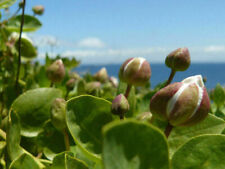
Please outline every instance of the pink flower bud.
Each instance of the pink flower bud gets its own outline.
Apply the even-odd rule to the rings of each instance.
[[[192,76],[185,79],[181,82],[178,82],[171,84],[160,90],[153,96],[150,102],[150,109],[152,114],[156,117],[160,118],[160,119],[169,121],[170,124],[174,126],[178,126],[193,125],[203,120],[207,115],[210,109],[210,102],[208,94],[203,82],[201,74],[200,75]]]
[[[38,15],[42,15],[44,12],[44,6],[40,5],[36,5],[38,6],[34,6],[32,9],[33,12]]]
[[[149,64],[145,58],[138,57],[136,58],[131,58],[125,61],[121,67],[119,72],[119,76],[120,80],[127,83],[131,85],[140,86],[144,86],[149,80],[151,76],[151,69]]]
[[[105,82],[108,80],[108,76],[107,71],[105,67],[104,67],[98,71],[94,76],[94,77],[96,80],[104,83]]]
[[[76,83],[76,79],[72,79],[74,78],[70,79],[66,82],[66,87],[68,91],[73,90],[74,87]]]
[[[111,76],[109,80],[110,82],[111,84],[112,82],[113,87],[118,87],[118,79],[115,77]]]
[[[112,113],[116,115],[121,115],[125,113],[129,110],[129,104],[126,98],[123,94],[119,94],[121,95],[116,96],[114,100],[112,102]]]
[[[65,75],[65,70],[64,65],[61,59],[59,59],[57,60],[50,65],[47,69],[47,75],[50,80],[55,83],[56,82],[60,82],[62,79],[63,81],[63,79]]]
[[[190,56],[189,52],[187,48],[179,48],[177,49],[172,52],[166,57],[165,64],[169,67],[175,71],[185,71],[190,65]]]
[[[86,84],[85,89],[87,92],[87,93],[92,94],[101,89],[101,83],[99,82],[90,82]]]

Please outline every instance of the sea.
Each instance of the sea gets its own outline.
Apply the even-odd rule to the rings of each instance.
[[[185,71],[181,72],[177,72],[173,80],[173,82],[177,82],[181,81],[187,77],[195,75],[201,75],[207,79],[206,84],[207,89],[212,89],[219,83],[224,86],[225,86],[225,63],[192,63],[190,67]],[[96,65],[82,65],[81,63],[81,65],[74,69],[74,71],[76,71],[80,74],[82,75],[88,72],[92,74],[96,73],[99,70],[103,67],[105,67],[106,68],[109,75],[110,76],[114,76],[118,78],[118,72],[120,68],[121,64],[116,64]],[[151,82],[151,88],[154,88],[157,84],[162,82],[168,79],[170,73],[170,69],[163,64],[158,64],[154,63],[156,64],[151,64],[152,75],[150,80]]]

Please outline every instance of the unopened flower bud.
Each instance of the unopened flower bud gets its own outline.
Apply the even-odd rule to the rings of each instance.
[[[69,75],[71,79],[79,80],[81,78],[79,74],[75,72],[70,72],[70,74]]]
[[[19,8],[23,8],[24,4],[24,0],[20,1],[22,2],[19,2]]]
[[[116,77],[112,76],[111,76],[109,80],[112,84],[114,88],[115,87],[118,87],[118,79]]]
[[[149,64],[145,58],[138,57],[136,58],[131,58],[125,61],[121,67],[119,72],[119,76],[120,80],[127,83],[131,85],[140,86],[144,86],[149,80],[151,76],[151,69]]]
[[[56,98],[52,104],[51,111],[51,119],[52,123],[55,127],[56,129],[61,130],[62,130],[66,128],[66,122],[65,118],[66,110],[66,102],[65,100],[61,98],[57,98],[57,100]]]
[[[170,68],[175,71],[185,71],[190,65],[191,59],[190,61],[190,56],[189,52],[187,48],[179,48],[177,49],[172,52],[166,57],[165,64]]]
[[[72,78],[73,79],[69,79],[66,83],[66,87],[68,91],[74,90],[73,89],[76,83],[76,80]]]
[[[98,91],[96,90],[100,90],[101,86],[101,83],[99,82],[90,82],[86,84],[85,88],[87,92],[87,93],[92,94],[92,93]]]
[[[32,11],[35,13],[33,14],[42,15],[44,11],[44,6],[40,5],[36,5],[38,6],[34,6],[32,9]]]
[[[163,120],[168,120],[171,125],[176,126],[180,126],[193,125],[203,120],[207,115],[210,109],[210,102],[208,94],[203,82],[201,74],[200,75],[192,76],[183,80],[182,82],[178,82],[171,84],[160,90],[153,96],[150,102],[150,110],[153,115]]]
[[[123,94],[119,94],[121,95],[116,96],[114,100],[112,102],[112,113],[116,115],[122,115],[128,111],[129,109],[129,104],[126,98]]]
[[[50,65],[47,69],[47,75],[50,80],[55,83],[56,82],[60,82],[62,79],[63,81],[63,79],[65,75],[65,70],[64,65],[61,59],[59,59],[57,60]]]
[[[94,76],[94,77],[96,80],[104,83],[105,82],[108,80],[108,76],[107,71],[105,67],[104,67],[98,71]]]

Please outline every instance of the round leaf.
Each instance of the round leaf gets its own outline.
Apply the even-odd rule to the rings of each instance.
[[[225,136],[223,135],[203,135],[192,139],[182,146],[174,155],[172,159],[172,163],[173,169],[221,169],[225,168]]]
[[[94,160],[99,160],[98,156],[91,153],[92,152],[98,154],[100,154],[102,150],[102,135],[101,130],[104,125],[112,121],[113,117],[111,113],[111,103],[106,100],[96,97],[88,95],[84,95],[84,96],[75,97],[67,102],[67,109],[66,118],[68,127],[73,138],[76,143],[83,151],[88,157]]]
[[[169,137],[169,140],[168,140],[170,148],[170,154],[172,155],[177,149],[179,147],[193,137],[196,136],[204,134],[221,134],[224,128],[225,128],[225,121],[213,115],[209,114],[207,118],[205,120],[198,124],[193,126],[187,127],[175,127],[172,131]]]
[[[140,169],[169,169],[168,145],[165,137],[163,133],[158,129],[146,123],[136,122],[138,121],[128,120],[130,121],[119,122],[115,122],[106,126],[104,129],[103,155],[103,162],[106,169]]]
[[[22,38],[21,41],[21,56],[26,59],[32,59],[36,57],[37,56],[37,52],[36,49],[28,39],[24,38]],[[19,40],[17,40],[15,44],[17,51],[19,51]]]
[[[52,103],[55,99],[60,97],[62,96],[62,92],[58,89],[50,88],[40,88],[36,89],[30,90],[21,95],[13,102],[12,106],[12,110],[14,110],[18,115],[20,119],[21,127],[21,133],[23,136],[32,137],[37,136],[42,130],[42,128],[44,124],[50,117],[50,108]]]
[[[41,23],[36,17],[28,15],[24,15],[24,21],[23,32],[28,32],[35,31],[41,27],[42,25]],[[17,15],[19,16],[14,17],[9,20],[7,25],[7,29],[13,32],[19,32],[20,30],[21,19],[21,15]]]

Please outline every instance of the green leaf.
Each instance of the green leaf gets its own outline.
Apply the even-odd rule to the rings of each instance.
[[[53,164],[51,168],[52,169],[88,169],[87,164],[86,164],[82,161],[74,157],[73,158],[73,153],[68,152],[64,152],[59,154],[53,159]]]
[[[36,49],[29,40],[25,38],[21,38],[21,56],[26,59],[32,59],[36,57],[37,56],[37,52]],[[15,44],[17,51],[19,51],[19,40],[17,40]]]
[[[7,146],[7,151],[10,158],[13,162],[11,164],[11,168],[16,169],[25,169],[29,168],[30,165],[38,166],[39,168],[43,168],[43,164],[41,164],[39,160],[33,157],[30,153],[23,149],[20,145],[21,138],[20,133],[20,124],[18,116],[15,112],[11,111],[10,112],[8,117],[7,134],[6,140]]]
[[[79,96],[72,99],[67,102],[67,111],[66,115],[67,125],[72,136],[77,145],[84,153],[87,157],[94,161],[100,161],[100,157],[96,154],[100,154],[102,151],[102,135],[101,130],[104,125],[112,121],[114,117],[111,113],[111,103],[104,99],[88,95],[82,95],[84,96]],[[95,154],[92,153],[97,153]]]
[[[128,117],[133,117],[136,111],[136,99],[135,92],[135,88],[133,85],[132,87],[129,94],[128,99],[128,103],[129,101],[130,108],[128,112],[126,112],[125,116]],[[125,94],[127,86],[127,84],[123,82],[120,81],[119,84],[117,94],[118,95],[122,93],[123,94]]]
[[[179,147],[187,141],[193,137],[204,134],[218,134],[222,133],[222,132],[225,127],[225,121],[213,115],[209,114],[207,118],[205,120],[198,124],[193,126],[187,127],[175,127],[172,131],[169,137],[170,154],[172,155],[177,149]]]
[[[26,155],[25,153],[21,155],[16,159],[12,162],[9,168],[10,169],[42,169],[43,167],[42,165],[38,164],[36,160],[31,155],[27,154]]]
[[[41,27],[42,25],[41,23],[36,17],[28,15],[24,15],[24,21],[23,32],[28,32],[35,31]],[[17,15],[19,16],[14,17],[9,20],[7,25],[7,29],[13,32],[18,32],[20,31],[21,15]]]
[[[51,88],[39,88],[37,89],[29,90],[21,95],[13,102],[12,106],[12,110],[13,110],[18,113],[19,119],[20,117],[21,129],[21,135],[29,137],[34,137],[38,135],[42,130],[42,128],[44,124],[50,117],[50,108],[53,101],[57,98],[58,98],[62,97],[62,93],[59,89]]]
[[[219,108],[220,107],[223,105],[224,105],[225,101],[225,92],[223,88],[220,84],[217,84],[214,90],[213,95],[213,100]]]
[[[108,125],[104,128],[103,157],[103,162],[106,169],[165,169],[169,169],[168,145],[165,137],[163,133],[158,129],[150,124],[139,122],[132,120],[129,120],[121,122],[115,122]]]
[[[12,110],[9,114],[8,118],[7,133],[6,141],[7,143],[7,150],[11,160],[13,160],[24,153],[23,149],[20,146],[20,142],[21,138],[20,133],[20,125],[18,115],[14,112]]]
[[[173,169],[221,169],[225,168],[225,136],[223,135],[201,135],[203,136],[196,137],[192,139],[185,144],[179,149],[177,151],[174,155],[172,159],[172,163]]]
[[[7,8],[10,6],[11,6],[17,1],[15,0],[0,0],[0,9]]]
[[[61,153],[59,152],[65,151],[65,147],[64,138],[63,134],[60,132],[55,128],[53,126],[51,122],[52,121],[48,121],[44,126],[44,130],[38,135],[37,139],[40,144],[44,149],[44,154],[48,159],[52,160],[56,154]]]

